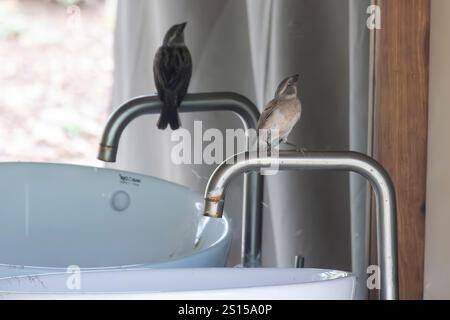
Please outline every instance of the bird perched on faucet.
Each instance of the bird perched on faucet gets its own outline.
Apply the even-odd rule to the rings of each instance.
[[[296,124],[300,120],[301,114],[301,103],[297,95],[297,86],[299,75],[297,74],[286,78],[280,83],[276,91],[274,99],[267,104],[262,112],[257,125],[258,139],[258,144],[259,148],[269,148],[273,145],[277,145],[281,142],[291,145],[287,139],[290,133]],[[261,135],[263,129],[267,130],[267,135]],[[273,130],[278,130],[278,134],[269,135],[275,131]]]
[[[177,110],[187,92],[192,72],[192,61],[190,53],[184,41],[184,31],[187,23],[186,22],[172,26],[168,31],[164,38],[162,46],[158,50],[155,56],[153,68],[155,85],[160,99],[162,103],[162,107],[159,120],[157,124],[158,128],[162,130],[166,129],[169,123],[172,130],[178,129],[181,124]]]

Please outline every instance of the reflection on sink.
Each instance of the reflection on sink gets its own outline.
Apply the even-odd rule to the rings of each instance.
[[[9,278],[0,280],[0,298],[7,299],[177,299],[181,300],[200,299],[221,299],[246,300],[269,299],[353,299],[356,280],[354,276],[345,272],[313,269],[255,269],[233,268],[200,268],[195,269],[156,269],[101,271],[83,272],[79,274],[79,289],[72,290],[68,283],[72,281],[73,274],[56,274]]]
[[[0,213],[0,277],[65,271],[68,266],[76,265],[83,269],[121,267],[217,267],[225,265],[231,238],[228,221],[214,220],[206,221],[199,206],[202,202],[202,196],[184,187],[155,178],[116,170],[68,165],[29,163],[1,163],[0,168],[0,193],[2,201]]]

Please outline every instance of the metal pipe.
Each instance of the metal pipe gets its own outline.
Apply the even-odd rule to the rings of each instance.
[[[305,259],[304,257],[300,255],[296,255],[295,258],[294,263],[294,267],[297,268],[304,268],[305,263]]]
[[[377,225],[378,257],[380,269],[380,299],[398,299],[397,249],[396,226],[396,204],[394,187],[388,174],[380,164],[368,156],[354,152],[311,152],[279,151],[279,157],[259,157],[253,153],[238,154],[227,160],[218,166],[210,178],[205,191],[205,201],[204,210],[206,216],[219,218],[222,216],[226,189],[230,181],[239,174],[270,168],[277,168],[281,170],[327,170],[352,171],[360,174],[370,182],[377,199]]]
[[[262,204],[263,192],[263,177],[257,172],[252,172],[244,175],[243,214],[242,242],[241,263],[244,267],[260,267],[261,261]],[[140,116],[148,114],[159,114],[161,107],[161,102],[157,96],[143,96],[132,99],[121,106],[110,116],[104,129],[99,148],[98,159],[107,162],[115,162],[120,138],[123,131],[130,122]],[[186,95],[179,109],[179,113],[184,113],[216,111],[230,111],[238,115],[244,125],[245,129],[255,129],[260,115],[259,111],[251,101],[240,94],[228,92],[212,92],[210,93],[199,93]]]

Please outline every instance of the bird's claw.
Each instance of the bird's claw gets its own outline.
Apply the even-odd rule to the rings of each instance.
[[[296,152],[300,152],[303,155],[305,155],[305,151],[308,151],[305,148],[299,147],[295,144],[291,143],[287,141],[283,141],[285,144],[290,146],[294,147]]]

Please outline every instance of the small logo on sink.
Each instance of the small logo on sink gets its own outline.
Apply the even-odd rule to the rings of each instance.
[[[131,176],[124,175],[119,173],[120,183],[130,185],[139,186],[141,183],[141,179],[135,178]]]

